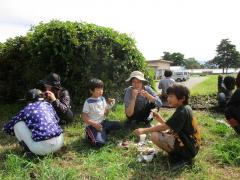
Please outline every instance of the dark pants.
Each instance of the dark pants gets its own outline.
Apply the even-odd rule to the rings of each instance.
[[[72,123],[73,121],[74,116],[72,111],[69,109],[65,114],[61,113],[60,115],[60,113],[58,114],[60,119],[60,123],[58,124],[62,125]]]
[[[236,107],[234,106],[230,106],[226,108],[225,111],[225,116],[227,120],[227,121],[230,125],[235,131],[238,134],[240,134],[240,106]]]
[[[152,109],[156,107],[154,103],[149,103],[140,111],[134,112],[134,114],[130,117],[128,117],[129,122],[130,121],[143,122],[147,123],[148,122],[147,118],[149,117],[151,110]]]
[[[121,123],[118,121],[113,121],[105,120],[101,122],[102,128],[103,126],[102,131],[97,131],[97,129],[92,126],[91,125],[86,127],[86,137],[88,141],[90,141],[91,144],[96,147],[101,147],[106,144],[107,138],[107,134],[108,134],[112,131],[118,130],[121,129]]]

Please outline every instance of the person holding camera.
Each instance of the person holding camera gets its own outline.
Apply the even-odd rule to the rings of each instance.
[[[43,86],[45,96],[45,100],[51,103],[60,118],[60,124],[67,124],[72,122],[73,120],[73,111],[72,113],[70,102],[71,104],[71,99],[69,93],[66,89],[61,86],[60,77],[58,74],[54,73],[51,73],[43,79],[39,81],[39,84]]]
[[[144,77],[143,73],[139,71],[133,71],[130,75],[130,77],[125,81],[132,84],[125,91],[124,100],[125,108],[125,112],[128,119],[128,122],[132,123],[136,122],[137,123],[142,122],[146,125],[149,126],[152,119],[149,115],[150,115],[152,109],[156,107],[158,107],[158,108],[162,106],[162,103],[160,99],[151,87],[146,85],[148,82]]]

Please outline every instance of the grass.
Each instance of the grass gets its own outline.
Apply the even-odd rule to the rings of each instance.
[[[168,170],[166,153],[160,151],[151,163],[141,163],[137,162],[137,157],[138,153],[136,147],[132,147],[128,149],[122,149],[117,146],[117,141],[126,138],[136,142],[136,137],[131,133],[123,131],[118,134],[114,134],[109,138],[109,142],[106,146],[99,150],[93,148],[84,141],[84,128],[78,115],[76,117],[77,123],[64,127],[65,137],[65,146],[60,152],[43,157],[38,156],[30,157],[24,154],[23,150],[19,147],[17,142],[14,137],[7,136],[0,131],[1,140],[0,145],[0,179],[43,179],[41,180],[50,179],[104,179],[225,179],[240,179],[239,156],[240,152],[239,139],[231,129],[224,125],[216,122],[217,119],[223,119],[223,115],[207,112],[196,111],[195,114],[201,126],[202,138],[202,147],[196,158],[195,165],[191,168],[186,168],[173,172]],[[0,105],[1,126],[5,122],[20,109],[20,105]],[[125,120],[123,105],[118,105],[110,115],[110,119],[116,119]],[[160,112],[165,118],[169,117],[174,111],[165,109]]]
[[[206,80],[198,84],[191,89],[191,94],[194,95],[198,94],[205,95],[217,93],[217,83],[218,75],[209,75]]]
[[[196,158],[194,166],[190,168],[185,168],[172,172],[168,169],[166,152],[160,151],[151,163],[139,163],[137,160],[138,153],[137,148],[133,146],[128,149],[122,149],[117,146],[119,140],[124,138],[136,142],[137,139],[132,132],[122,131],[109,137],[108,144],[99,150],[92,148],[84,139],[84,128],[79,114],[76,115],[76,122],[64,128],[65,145],[59,152],[43,157],[26,155],[23,150],[19,147],[15,137],[11,137],[0,131],[0,179],[7,180],[18,179],[23,180],[38,179],[43,180],[47,179],[56,180],[62,179],[66,180],[85,179],[115,179],[119,180],[124,179],[190,179],[194,179],[198,180],[205,179],[240,179],[240,147],[239,138],[232,129],[223,124],[218,123],[216,120],[225,118],[222,114],[206,111],[194,111],[194,114],[198,120],[201,128],[202,140],[202,146]],[[21,109],[22,104],[13,104],[11,105],[0,105],[0,127],[17,112]],[[209,76],[207,80],[196,86],[191,91],[201,94],[206,92],[209,93],[216,91],[215,86],[217,76]],[[117,119],[123,121],[125,120],[124,109],[124,105],[117,105],[109,115],[109,119]],[[173,113],[173,109],[161,109],[161,115],[166,119]]]

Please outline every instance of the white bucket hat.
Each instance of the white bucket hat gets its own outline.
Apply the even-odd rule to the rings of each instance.
[[[144,78],[144,74],[142,72],[138,71],[133,71],[130,75],[130,76],[126,81],[126,82],[130,82],[132,78],[136,78],[146,83],[149,82]]]

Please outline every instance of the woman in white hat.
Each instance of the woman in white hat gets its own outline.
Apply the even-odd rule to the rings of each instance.
[[[146,85],[148,82],[144,77],[143,73],[139,71],[133,71],[130,75],[130,77],[125,81],[132,84],[126,89],[124,98],[125,108],[125,112],[130,122],[144,122],[144,124],[149,125],[152,118],[148,118],[152,109],[156,107],[160,107],[162,106],[162,102],[161,101],[157,95],[151,87]]]

